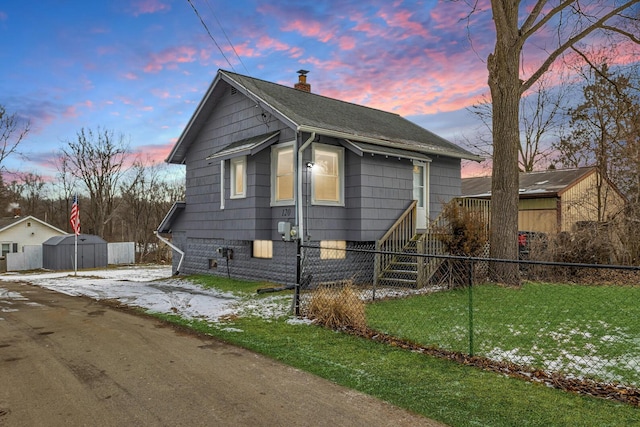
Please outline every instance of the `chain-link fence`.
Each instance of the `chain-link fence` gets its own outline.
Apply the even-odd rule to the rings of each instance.
[[[632,267],[558,263],[525,260],[511,261],[445,256],[432,256],[409,252],[385,253],[374,250],[372,245],[325,248],[305,244],[302,249],[300,313],[328,326],[364,332],[369,336],[384,336],[423,350],[434,349],[497,364],[499,370],[505,367],[527,376],[628,387],[637,391],[640,383],[640,267]],[[381,266],[381,258],[390,260]]]

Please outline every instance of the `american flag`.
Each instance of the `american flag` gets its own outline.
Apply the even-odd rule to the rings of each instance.
[[[73,230],[76,235],[80,235],[80,223],[79,210],[78,199],[77,195],[75,195],[73,201],[70,218],[70,223]]]

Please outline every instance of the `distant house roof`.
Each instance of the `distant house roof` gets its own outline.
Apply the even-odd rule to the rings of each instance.
[[[592,167],[584,167],[580,168],[549,170],[537,172],[524,172],[519,174],[519,193],[521,198],[542,197],[556,197],[565,190],[589,175],[596,172],[596,168]],[[491,176],[483,177],[466,178],[462,179],[461,191],[462,197],[466,197],[487,198],[491,197]]]
[[[298,132],[316,133],[343,139],[429,155],[439,155],[462,159],[481,160],[481,158],[435,134],[396,114],[342,101],[335,99],[223,70],[220,70],[169,155],[166,161],[170,163],[183,163],[189,147],[210,115],[225,89],[230,85],[240,92],[252,99],[259,105]]]
[[[29,221],[34,221],[39,223],[53,230],[62,234],[66,234],[66,232],[33,216],[30,215],[26,216],[20,216],[8,217],[0,218],[0,233],[21,223]]]

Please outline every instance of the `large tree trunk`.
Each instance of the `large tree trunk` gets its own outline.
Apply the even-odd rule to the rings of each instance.
[[[492,258],[516,260],[518,256],[517,236],[518,230],[519,173],[518,166],[519,128],[519,105],[521,93],[521,83],[519,79],[519,58],[521,47],[517,30],[517,7],[494,5],[494,18],[497,32],[495,52],[488,58],[489,84],[493,106],[493,151],[490,242],[490,254]],[[490,269],[493,280],[510,285],[519,285],[518,264],[493,262]]]

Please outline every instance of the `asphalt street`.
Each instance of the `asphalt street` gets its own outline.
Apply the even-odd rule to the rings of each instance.
[[[131,313],[85,297],[72,297],[32,285],[4,282],[0,288],[0,426],[318,426],[435,426],[439,424],[368,396],[340,386],[243,349],[177,329],[156,319]]]

